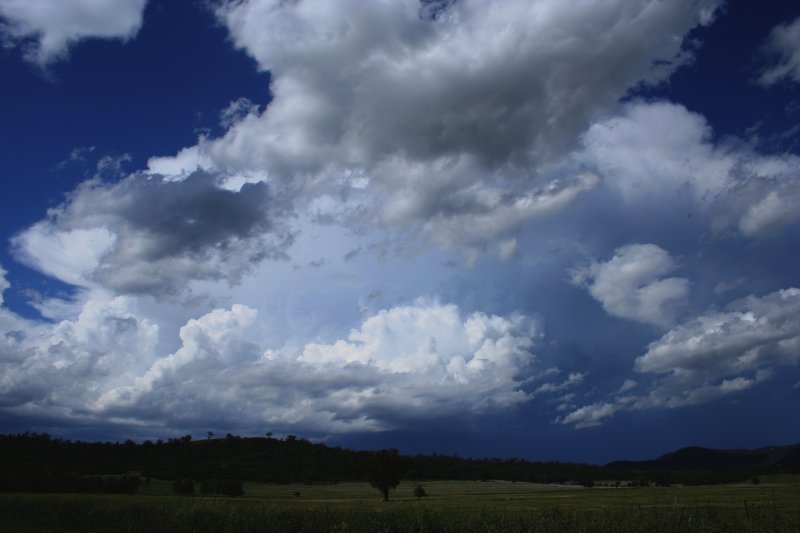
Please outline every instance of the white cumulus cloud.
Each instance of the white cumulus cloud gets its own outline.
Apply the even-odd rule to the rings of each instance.
[[[614,415],[619,408],[616,404],[606,402],[587,405],[579,408],[571,412],[562,418],[559,419],[561,424],[568,425],[573,425],[579,429],[593,427],[601,425],[604,421]]]
[[[545,383],[538,387],[534,392],[534,394],[549,393],[559,392],[571,387],[579,385],[583,382],[586,376],[586,373],[574,372],[569,374],[567,379],[560,383],[555,383],[551,382]]]
[[[653,244],[633,244],[616,249],[612,258],[605,262],[592,261],[589,265],[575,267],[571,272],[573,284],[586,288],[594,299],[601,303],[605,311],[614,316],[667,328],[673,323],[678,313],[686,303],[689,295],[689,282],[686,278],[664,277],[677,268],[677,264],[668,252]]]
[[[142,365],[152,360],[158,335],[158,326],[151,321],[139,317],[135,302],[128,297],[116,297],[96,296],[85,303],[75,318],[62,320],[53,324],[24,320],[5,310],[0,311],[0,405],[11,408],[34,404],[57,415],[76,416],[87,413],[88,403],[108,387],[120,384],[132,378]]]
[[[726,190],[731,181],[731,173],[736,163],[735,158],[710,142],[712,131],[703,116],[689,111],[683,106],[666,102],[636,103],[625,104],[620,114],[594,123],[581,138],[582,150],[575,156],[581,163],[594,168],[629,202],[655,198],[661,201],[687,185],[698,200],[712,201],[714,195]]]
[[[780,25],[774,28],[764,45],[764,49],[774,63],[761,74],[759,81],[763,86],[770,86],[784,80],[800,84],[800,18],[796,18],[793,22]]]
[[[226,427],[243,431],[259,431],[265,427],[280,431],[298,431],[318,435],[408,427],[421,421],[503,411],[533,399],[524,386],[537,376],[535,345],[541,333],[534,319],[517,313],[503,316],[480,313],[463,314],[457,306],[421,301],[376,312],[339,341],[311,342],[271,350],[262,343],[265,319],[253,308],[237,304],[213,310],[184,323],[176,332],[157,324],[138,297],[112,295],[95,289],[84,293],[82,302],[75,302],[75,315],[51,323],[24,319],[0,307],[0,406],[8,412],[56,416],[65,424],[80,422],[107,423],[121,420],[141,428],[186,428]],[[158,352],[176,334],[175,350],[165,355]],[[569,383],[578,383],[582,376],[570,376]]]
[[[800,220],[800,211],[796,208],[800,200],[800,180],[796,180],[781,187],[776,187],[762,198],[748,207],[739,222],[739,228],[746,236],[772,235],[777,233],[785,227]]]
[[[3,292],[10,287],[10,284],[6,278],[8,272],[0,265],[0,306],[4,304]]]
[[[580,428],[599,425],[619,411],[682,407],[706,403],[753,387],[773,377],[776,368],[783,366],[796,366],[800,361],[800,289],[790,288],[771,293],[763,297],[750,296],[733,302],[721,311],[710,311],[677,326],[649,345],[646,353],[636,359],[634,369],[641,374],[658,376],[641,394],[625,395],[635,388],[640,390],[646,387],[628,379],[612,401],[590,404],[576,409],[557,421]]]
[[[71,46],[81,40],[89,38],[119,39],[126,40],[135,36],[141,26],[145,7],[147,0],[0,0],[0,34],[7,43],[23,47],[26,59],[44,66],[65,56]]]
[[[800,199],[799,158],[792,154],[769,155],[759,152],[745,139],[716,142],[712,140],[713,131],[704,117],[680,105],[667,102],[632,102],[624,105],[619,114],[596,122],[581,136],[581,148],[570,155],[573,163],[594,171],[611,190],[617,191],[627,206],[648,205],[660,210],[664,205],[675,206],[698,217],[717,234],[733,228],[746,237],[774,236],[797,222],[800,216],[794,207]]]
[[[618,390],[617,392],[621,394],[629,391],[637,387],[638,383],[634,380],[630,379],[626,379],[623,384]]]
[[[346,338],[330,343],[308,343],[298,349],[265,350],[249,340],[248,331],[257,325],[257,313],[251,308],[235,305],[229,309],[219,309],[186,324],[180,331],[181,348],[156,362],[150,369],[130,384],[109,390],[94,405],[99,412],[151,422],[168,420],[175,424],[210,423],[235,417],[244,425],[296,428],[317,432],[342,432],[380,429],[402,426],[405,420],[455,416],[509,407],[531,399],[522,389],[524,378],[532,372],[534,342],[539,334],[533,320],[522,315],[499,316],[480,313],[462,316],[457,306],[421,303],[383,310],[366,320]]]
[[[635,367],[637,371],[652,373],[679,372],[685,374],[698,373],[707,379],[747,371],[766,364],[792,364],[798,361],[800,354],[797,350],[800,345],[800,289],[790,288],[773,293],[761,298],[751,296],[731,303],[722,311],[704,314],[671,330],[650,345],[647,352],[636,360]]]

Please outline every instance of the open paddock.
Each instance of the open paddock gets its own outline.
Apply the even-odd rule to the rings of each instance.
[[[690,487],[591,488],[496,481],[404,481],[391,495],[391,502],[383,503],[378,492],[365,483],[345,483],[326,485],[281,485],[245,483],[245,496],[234,498],[172,495],[167,481],[153,480],[136,495],[34,494],[0,494],[0,511],[5,531],[171,532],[208,531],[420,532],[427,531],[660,531],[800,531],[800,476],[763,477],[761,483]],[[412,494],[419,483],[430,496],[418,501]]]

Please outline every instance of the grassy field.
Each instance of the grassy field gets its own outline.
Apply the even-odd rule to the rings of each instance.
[[[481,482],[435,481],[401,483],[387,504],[381,501],[379,493],[364,483],[345,483],[333,485],[283,485],[245,484],[245,497],[217,498],[172,495],[169,482],[154,480],[135,496],[10,494],[0,495],[0,530],[5,531],[123,531],[127,532],[182,531],[414,531],[677,531],[800,531],[800,477],[796,476],[763,477],[761,483],[695,487],[590,488],[495,481]],[[418,502],[412,492],[421,483],[429,496]]]

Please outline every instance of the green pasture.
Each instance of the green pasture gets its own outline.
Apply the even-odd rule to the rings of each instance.
[[[345,483],[325,485],[281,485],[245,483],[245,496],[234,498],[173,495],[168,481],[153,480],[134,495],[24,494],[0,494],[0,531],[66,531],[185,532],[220,531],[353,531],[419,532],[428,531],[727,531],[800,531],[800,476],[764,477],[758,485],[750,483],[694,487],[591,488],[498,481],[405,481],[390,495],[391,501],[382,503],[380,493],[365,483]],[[419,502],[413,495],[413,489],[420,483],[430,495]]]

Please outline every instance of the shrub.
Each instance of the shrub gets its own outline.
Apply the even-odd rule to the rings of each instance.
[[[173,491],[179,494],[186,495],[190,494],[194,494],[194,483],[192,480],[184,479],[179,479],[174,481],[172,485]]]
[[[240,496],[244,494],[241,480],[223,479],[202,480],[200,489],[202,494],[220,494],[230,496]]]

